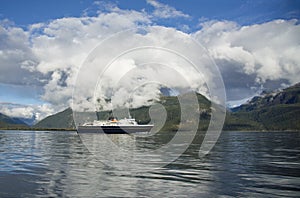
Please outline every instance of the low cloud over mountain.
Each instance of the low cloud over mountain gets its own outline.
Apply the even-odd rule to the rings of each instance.
[[[155,40],[159,44],[172,40],[175,33],[179,33],[188,38],[194,39],[206,48],[208,53],[216,63],[222,75],[226,90],[228,101],[239,101],[252,96],[266,89],[282,88],[295,83],[299,81],[300,67],[300,59],[298,53],[300,49],[300,26],[297,19],[287,20],[273,20],[257,24],[247,25],[240,25],[236,22],[225,20],[206,20],[199,23],[198,29],[193,28],[193,32],[182,32],[182,29],[191,30],[180,25],[176,27],[166,27],[158,22],[158,19],[182,18],[189,21],[191,16],[170,6],[155,1],[149,0],[148,5],[152,6],[152,11],[122,9],[113,4],[107,4],[97,10],[97,14],[91,15],[86,13],[78,17],[66,17],[55,19],[46,22],[32,24],[26,27],[19,27],[10,21],[5,20],[0,23],[0,60],[1,64],[0,71],[0,79],[1,87],[17,86],[28,90],[23,94],[7,91],[6,95],[13,95],[20,100],[28,93],[26,97],[32,97],[35,101],[20,105],[10,105],[2,103],[0,111],[10,116],[29,118],[35,117],[39,120],[50,114],[71,106],[72,93],[78,73],[82,64],[90,52],[105,39],[120,31],[145,26],[151,27],[144,37]],[[203,94],[207,91],[201,79],[194,78],[192,71],[186,71],[186,77],[195,82],[193,87]],[[115,70],[116,76],[121,75],[123,71],[137,63],[135,58],[120,61],[118,70]],[[155,95],[143,94],[138,95],[146,97],[158,97],[160,86],[148,86],[147,92]],[[174,76],[169,76],[167,69],[163,68],[158,73],[164,73],[164,77],[176,80]],[[111,48],[117,48],[122,44],[122,40],[112,43]],[[148,98],[136,100],[136,105],[142,105]],[[197,51],[190,50],[189,53],[196,56]],[[139,39],[138,35],[132,35],[132,38]],[[178,49],[183,48],[180,44],[176,43]],[[86,76],[87,81],[92,76]],[[109,84],[102,84],[108,88]],[[33,92],[35,96],[28,94]]]

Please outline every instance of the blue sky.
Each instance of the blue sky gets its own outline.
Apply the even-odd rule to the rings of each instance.
[[[298,51],[299,41],[296,35],[299,30],[300,1],[292,0],[268,0],[246,1],[231,0],[227,1],[219,0],[202,1],[198,0],[185,1],[181,0],[130,0],[108,1],[76,0],[31,0],[27,1],[19,0],[0,0],[0,73],[0,102],[2,106],[0,110],[13,114],[13,109],[5,109],[4,104],[13,103],[28,105],[41,114],[46,115],[68,107],[74,73],[78,67],[74,61],[80,62],[84,57],[84,53],[72,51],[77,48],[66,43],[78,42],[81,37],[93,35],[95,31],[94,26],[77,27],[76,24],[84,17],[89,18],[90,22],[96,24],[98,20],[110,20],[111,24],[106,24],[108,33],[134,27],[137,24],[156,25],[160,27],[170,27],[188,34],[206,47],[217,63],[224,79],[227,93],[227,100],[233,105],[237,101],[243,101],[265,89],[277,89],[295,83],[299,65],[292,65],[299,61],[294,54]],[[87,51],[93,48],[93,38],[91,37],[84,41],[91,44],[80,46]],[[114,13],[115,18],[108,18],[110,13]],[[62,41],[63,35],[69,35],[74,38],[67,37]],[[212,38],[217,38],[218,44],[212,42]],[[279,43],[282,47],[281,52],[277,47]],[[266,41],[267,49],[261,44]],[[288,34],[283,33],[289,28]],[[64,61],[65,56],[71,57]],[[127,21],[121,20],[128,17]],[[96,31],[106,30],[101,28]],[[102,36],[107,36],[106,31]],[[47,108],[41,106],[47,104]],[[280,53],[284,54],[279,57]]]
[[[211,0],[207,1],[191,0],[186,1],[178,0],[161,0],[160,2],[171,6],[191,16],[191,18],[186,20],[185,23],[192,24],[197,24],[200,18],[210,20],[232,20],[237,22],[241,25],[259,23],[276,19],[284,19],[299,18],[300,12],[300,2],[296,0],[267,0],[251,1],[231,0],[227,1],[219,0]],[[37,0],[31,0],[27,1],[19,0],[1,0],[0,5],[0,15],[1,19],[8,19],[20,26],[25,27],[30,24],[48,21],[54,19],[65,17],[78,17],[87,12],[92,15],[97,11],[97,9],[92,0],[47,0],[43,1]],[[144,10],[142,9],[149,10],[154,9],[145,2],[147,1],[139,0],[125,0],[121,1],[101,1],[105,2],[117,4],[119,8],[123,9]],[[164,22],[170,25],[174,24],[174,20],[168,22]]]

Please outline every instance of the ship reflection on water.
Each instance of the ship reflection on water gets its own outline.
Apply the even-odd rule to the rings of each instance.
[[[80,138],[76,132],[50,131],[0,131],[0,197],[176,197],[180,196],[199,197],[299,197],[300,189],[300,132],[276,132],[272,133],[248,132],[223,132],[218,142],[210,153],[203,158],[199,158],[198,153],[202,138],[201,134],[197,135],[196,139],[183,154],[170,164],[148,171],[133,171],[134,167],[141,170],[141,166],[148,166],[160,165],[165,160],[162,155],[149,151],[157,150],[166,145],[174,136],[173,132],[158,133],[152,137],[142,137],[124,134],[85,134]],[[176,147],[174,152],[165,153],[170,156],[175,155]],[[180,148],[179,144],[175,146]]]
[[[186,149],[189,145],[186,141],[187,134],[177,134],[176,138],[183,139],[175,144],[169,144],[170,140],[174,139],[176,133],[168,133],[160,132],[162,133],[157,133],[153,136],[149,136],[145,133],[123,134],[79,133],[80,136],[83,143],[86,147],[94,156],[98,160],[108,166],[114,167],[115,169],[124,170],[131,172],[141,172],[150,170],[160,168],[170,163],[178,158]]]

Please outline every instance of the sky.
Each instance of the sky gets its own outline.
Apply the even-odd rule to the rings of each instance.
[[[194,0],[185,1],[177,0],[127,0],[113,1],[71,0],[47,0],[43,1],[35,0],[24,1],[20,0],[0,0],[0,112],[13,117],[34,118],[38,120],[69,107],[72,103],[72,94],[78,73],[84,61],[92,50],[105,39],[118,32],[141,26],[146,26],[150,27],[146,38],[159,43],[164,43],[163,38],[178,39],[175,35],[182,34],[186,37],[194,39],[202,45],[216,64],[223,79],[226,91],[228,105],[237,105],[258,94],[265,90],[279,89],[299,82],[300,66],[300,28],[299,24],[300,10],[300,1],[284,0],[268,0],[246,1],[231,0],[227,1],[217,0],[204,1]],[[152,97],[157,97],[157,86],[148,86],[145,90],[154,94],[147,94],[141,91],[145,101]],[[127,57],[126,61],[120,60],[124,68],[117,68],[120,72],[124,69],[132,67],[137,61]],[[197,78],[191,80],[194,89],[206,92]],[[168,70],[162,68],[159,72],[164,76],[168,76]],[[106,91],[111,87],[107,86],[103,97],[113,97]],[[118,93],[121,99],[123,94],[128,95],[124,88],[123,92]],[[114,42],[115,47],[119,46],[122,40]],[[143,100],[138,99],[136,104],[143,104]],[[140,38],[135,33],[132,38]],[[179,43],[176,48],[184,48]],[[166,32],[173,32],[166,37]],[[185,75],[192,77],[192,72]],[[113,79],[106,78],[108,83]],[[147,42],[141,39],[140,43]]]

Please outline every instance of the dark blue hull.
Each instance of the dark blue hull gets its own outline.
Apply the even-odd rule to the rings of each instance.
[[[133,126],[78,126],[77,130],[79,134],[80,133],[98,133],[115,134],[126,134],[142,132],[150,132],[151,128],[152,130],[153,125],[135,125]]]

